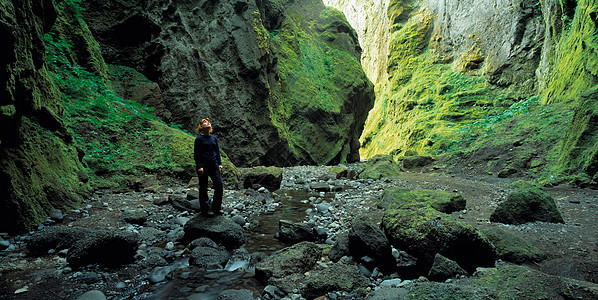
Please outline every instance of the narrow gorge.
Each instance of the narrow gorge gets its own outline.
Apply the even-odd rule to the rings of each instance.
[[[524,296],[563,299],[598,295],[595,283],[598,254],[595,221],[598,178],[598,0],[590,0],[103,0],[3,0],[0,5],[0,33],[6,52],[0,59],[0,246],[2,263],[0,286],[16,299],[28,293],[14,282],[36,285],[37,280],[19,276],[17,268],[53,259],[62,263],[52,277],[79,280],[67,258],[80,249],[59,249],[88,233],[99,240],[102,225],[127,246],[130,266],[140,273],[127,297],[154,297],[168,280],[147,283],[157,266],[148,261],[149,253],[159,252],[160,271],[178,269],[197,244],[180,237],[194,213],[196,169],[192,147],[200,119],[210,118],[219,141],[224,168],[222,172],[229,207],[221,220],[242,236],[259,225],[258,216],[282,208],[282,194],[304,193],[299,202],[310,208],[303,221],[291,226],[314,233],[302,246],[313,266],[290,275],[254,274],[284,292],[260,294],[261,299],[296,299],[325,297],[385,299],[379,288],[408,298],[444,296],[507,299],[525,284],[525,273],[554,284],[540,287],[540,295],[526,288]],[[313,276],[342,270],[351,273],[353,289],[317,283]],[[41,252],[28,249],[37,236],[57,230],[49,239],[62,239]],[[503,295],[490,281],[513,273],[519,280]],[[439,263],[460,267],[446,281],[429,272]],[[149,216],[138,224],[130,224],[128,201]],[[227,257],[236,250],[202,240],[200,247],[212,247]],[[104,278],[93,284],[109,288],[113,271],[95,269]],[[158,232],[155,242],[139,236],[140,229]],[[94,228],[63,234],[62,229],[79,224]],[[521,215],[522,221],[502,211],[510,207]],[[522,240],[528,238],[540,248],[540,255]],[[464,195],[466,200],[449,196],[436,192]],[[40,284],[31,294],[44,295]],[[551,219],[536,214],[544,208]],[[362,229],[373,236],[356,237]],[[274,176],[274,187],[264,184]]]

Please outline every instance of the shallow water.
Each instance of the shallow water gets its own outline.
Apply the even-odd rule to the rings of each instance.
[[[158,293],[154,295],[153,299],[203,299],[207,300],[216,299],[220,292],[229,289],[249,289],[255,297],[260,296],[265,286],[254,278],[254,270],[247,260],[230,260],[224,269],[212,270],[205,270],[196,266],[190,266],[178,269],[173,272],[172,279],[162,287]],[[280,242],[275,236],[278,231],[279,220],[288,220],[294,222],[302,222],[306,216],[306,210],[314,207],[306,200],[313,195],[303,190],[278,190],[278,200],[281,204],[275,211],[261,214],[258,218],[259,225],[246,232],[246,242],[243,246],[249,253],[260,252],[268,254],[291,245]],[[333,193],[325,193],[324,200],[334,197]]]

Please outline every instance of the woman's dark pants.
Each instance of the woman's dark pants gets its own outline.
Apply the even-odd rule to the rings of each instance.
[[[206,212],[210,210],[216,212],[222,209],[223,183],[221,175],[218,166],[206,166],[202,175],[198,173],[199,185],[199,194],[200,208],[201,212]],[[209,200],[208,193],[208,177],[212,178],[214,193],[211,205]]]

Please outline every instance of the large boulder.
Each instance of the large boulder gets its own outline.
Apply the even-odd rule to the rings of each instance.
[[[494,266],[495,250],[491,242],[472,226],[455,220],[447,214],[441,213],[430,207],[425,206],[415,209],[392,209],[385,212],[382,219],[381,226],[392,245],[418,258],[418,264],[423,272],[427,272],[434,257],[437,253],[455,261],[469,273],[473,272],[478,266]]]
[[[223,216],[208,217],[201,214],[197,214],[187,222],[184,227],[185,234],[182,241],[189,242],[201,237],[206,237],[224,246],[228,249],[234,249],[239,247],[244,244],[245,238],[243,230],[241,226]]]
[[[462,210],[466,208],[466,200],[460,194],[437,190],[420,190],[412,191],[402,188],[391,188],[384,191],[381,200],[377,203],[377,207],[386,209],[391,208],[405,208],[409,206],[422,204],[423,205],[428,205],[437,210],[444,213],[450,213]]]
[[[54,226],[50,227],[47,227],[42,230],[35,232],[26,242],[26,247],[31,255],[41,255],[46,254],[50,250],[57,250],[68,249],[76,242],[93,234],[93,231],[87,228],[80,227],[58,226]]]
[[[380,227],[375,224],[371,218],[365,215],[359,215],[354,218],[351,223],[351,227],[348,234],[349,244],[349,250],[354,258],[359,259],[365,256],[372,257],[375,261],[375,265],[376,265],[385,270],[394,268],[394,259],[389,241]]]
[[[277,238],[281,241],[292,244],[297,243],[303,241],[311,241],[313,242],[319,240],[318,236],[314,232],[314,228],[308,224],[300,222],[296,223],[286,220],[279,220],[279,230],[277,233]]]
[[[431,268],[428,273],[427,278],[434,281],[443,282],[448,279],[455,277],[459,275],[467,275],[466,271],[462,268],[455,262],[439,254],[436,254]]]
[[[352,292],[360,289],[365,290],[369,284],[369,279],[359,270],[357,266],[340,263],[335,263],[324,269],[310,275],[301,289],[302,296],[308,299],[313,299],[317,297],[325,295],[329,292],[335,291]]]
[[[242,184],[242,188],[253,188],[264,187],[272,191],[279,189],[282,181],[282,169],[278,167],[271,167],[259,166],[242,170],[240,182]]]
[[[76,242],[69,249],[67,256],[67,261],[73,268],[77,268],[92,264],[98,264],[110,267],[114,267],[133,262],[140,240],[137,234],[130,232],[105,231],[87,237]]]
[[[200,267],[208,269],[212,269],[223,268],[230,256],[226,249],[207,238],[202,238],[191,242],[197,244],[192,250],[189,256],[189,263]]]
[[[526,263],[532,263],[541,261],[547,258],[547,254],[540,250],[531,242],[508,231],[498,228],[491,227],[493,228],[484,228],[480,230],[493,244],[498,258],[507,261],[519,264]]]
[[[382,178],[386,178],[395,177],[399,175],[400,169],[396,162],[393,159],[391,155],[386,155],[378,154],[372,158],[368,159],[362,171],[358,174],[358,178],[363,179],[373,179],[377,180]]]
[[[287,280],[297,282],[293,277],[303,277],[305,272],[311,270],[320,259],[322,254],[321,250],[315,243],[305,241],[277,251],[273,253],[267,258],[258,263],[255,267],[255,276],[261,281],[265,283],[271,283],[286,291],[289,289],[276,284]]]
[[[522,224],[530,222],[538,221],[558,223],[563,223],[564,221],[554,201],[550,195],[540,187],[524,182],[516,182],[514,191],[508,195],[505,201],[501,202],[494,212],[490,215],[490,221],[508,224]]]

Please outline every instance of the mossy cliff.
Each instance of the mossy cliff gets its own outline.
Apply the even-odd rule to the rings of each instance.
[[[100,54],[99,45],[85,24],[77,1],[16,1],[2,2],[0,35],[11,44],[11,51],[2,58],[2,97],[0,121],[4,129],[0,135],[0,183],[3,197],[0,203],[0,232],[16,233],[31,230],[41,223],[52,209],[67,210],[78,206],[81,200],[93,189],[131,190],[135,180],[148,173],[187,179],[194,175],[192,148],[194,136],[175,127],[170,127],[150,113],[151,109],[127,99],[119,97],[112,87],[111,78],[122,82],[123,67],[113,66],[109,69]],[[238,172],[224,154],[225,182],[235,185],[239,176]],[[127,87],[152,82],[139,73]]]
[[[104,49],[104,58],[111,64],[125,65],[142,73],[160,86],[166,107],[172,114],[171,121],[191,131],[203,117],[210,117],[223,147],[237,165],[257,165],[329,164],[358,160],[359,138],[367,112],[374,100],[373,88],[359,65],[360,50],[356,35],[340,12],[324,6],[320,1],[183,1],[175,2],[121,1],[117,3],[96,0],[84,2],[84,16]],[[137,34],[142,26],[145,34]]]
[[[81,152],[77,148],[61,117],[63,110],[60,93],[47,68],[43,34],[51,29],[55,21],[57,13],[51,1],[24,0],[24,1],[2,1],[0,8],[0,38],[10,46],[0,60],[2,69],[0,73],[2,85],[0,89],[0,123],[3,129],[0,134],[0,192],[3,196],[0,202],[0,231],[14,233],[31,229],[45,219],[49,211],[57,208],[61,209],[75,206],[89,190],[88,179],[81,162]]]
[[[385,10],[389,23],[388,28],[376,26],[360,32],[360,40],[368,40],[373,36],[387,36],[378,40],[386,45],[387,53],[379,52],[377,62],[386,59],[387,78],[376,75],[376,102],[368,117],[361,140],[361,154],[365,159],[381,153],[399,156],[406,154],[449,154],[447,158],[455,157],[454,163],[486,173],[502,176],[529,176],[552,180],[573,179],[579,183],[590,183],[595,176],[595,150],[581,135],[596,131],[587,123],[593,102],[586,91],[593,90],[597,83],[596,58],[596,0],[575,1],[546,0],[542,1],[445,1],[440,4],[434,1],[412,1],[390,0],[376,5],[366,1],[356,3],[356,10],[345,1],[328,0],[329,4],[345,11],[351,24],[364,24],[363,16],[354,16],[349,11]],[[365,53],[374,53],[364,43]],[[367,74],[383,74],[381,69]],[[362,61],[371,61],[370,57],[362,57]],[[376,50],[386,48],[376,44]]]
[[[283,138],[287,140],[291,152],[305,163],[314,164],[329,164],[358,161],[359,142],[358,137],[362,131],[367,111],[372,107],[374,97],[373,87],[365,75],[359,61],[361,51],[354,31],[340,12],[333,8],[324,6],[321,1],[304,0],[284,3],[285,18],[279,32],[273,34],[274,39],[279,45],[279,72],[282,89],[282,97],[270,103],[271,118]]]

